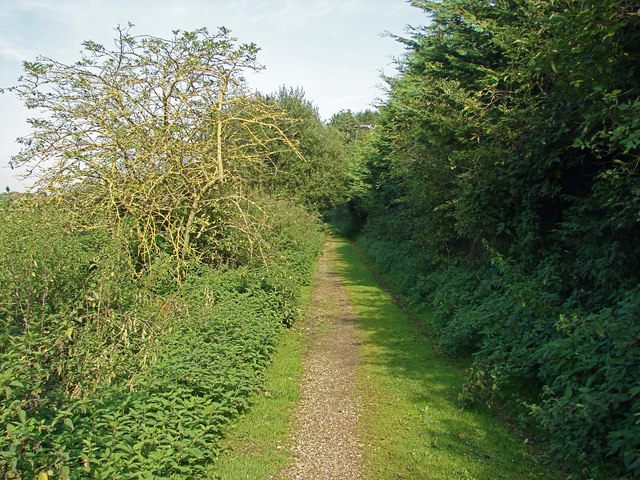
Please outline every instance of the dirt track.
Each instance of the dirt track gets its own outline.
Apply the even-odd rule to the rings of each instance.
[[[339,276],[335,271],[335,241],[329,240],[316,270],[310,302],[302,327],[310,331],[309,350],[303,362],[304,375],[301,387],[302,400],[295,416],[295,426],[292,434],[294,459],[290,467],[279,475],[277,479],[332,480],[353,480],[361,478],[362,457],[357,433],[358,411],[358,399],[354,398],[353,385],[358,358],[357,354],[360,344],[360,335],[354,314]]]

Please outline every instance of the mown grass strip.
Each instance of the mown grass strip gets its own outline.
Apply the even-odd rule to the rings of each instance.
[[[272,362],[265,371],[263,392],[252,396],[250,409],[240,418],[231,424],[222,443],[222,452],[210,468],[207,477],[211,480],[266,480],[285,468],[290,460],[289,422],[300,397],[299,383],[302,372],[301,362],[305,351],[304,330],[295,327],[284,332],[272,357]],[[303,298],[303,306],[308,304],[311,287],[304,287]]]
[[[463,373],[440,355],[378,284],[359,258],[355,249],[347,240],[339,239],[337,244],[338,260],[337,268],[342,276],[354,308],[361,321],[363,344],[360,354],[361,363],[358,375],[357,390],[363,404],[360,420],[361,439],[364,445],[365,471],[363,477],[368,480],[453,479],[567,479],[566,474],[541,461],[526,440],[510,434],[505,425],[485,411],[461,410],[457,398],[464,381]]]

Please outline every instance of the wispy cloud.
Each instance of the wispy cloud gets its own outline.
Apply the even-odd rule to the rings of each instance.
[[[20,11],[26,15],[38,15],[47,17],[54,21],[71,24],[75,24],[80,20],[86,20],[91,17],[92,12],[98,12],[104,8],[105,0],[94,0],[90,1],[74,0],[23,0],[17,3],[15,9]]]
[[[9,60],[18,61],[23,61],[33,57],[33,53],[29,50],[19,46],[11,44],[10,42],[0,37],[0,57],[4,57]]]

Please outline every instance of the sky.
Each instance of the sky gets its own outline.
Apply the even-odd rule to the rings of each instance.
[[[305,89],[306,98],[316,105],[322,118],[326,120],[341,110],[359,111],[374,108],[385,95],[381,74],[395,75],[394,61],[404,53],[404,46],[384,33],[405,35],[409,26],[417,27],[426,23],[427,19],[423,11],[410,5],[407,0],[0,0],[0,88],[14,86],[22,72],[22,61],[34,61],[39,55],[69,64],[79,60],[83,41],[90,40],[112,47],[118,25],[134,24],[131,34],[171,38],[173,30],[191,31],[205,26],[213,33],[223,25],[242,43],[255,43],[261,50],[257,59],[266,68],[259,73],[246,75],[249,88],[265,93],[274,93],[282,86]],[[28,135],[30,131],[26,119],[31,115],[11,93],[0,94],[0,188],[24,191],[29,182],[19,180],[8,165],[10,158],[19,151],[18,137]]]

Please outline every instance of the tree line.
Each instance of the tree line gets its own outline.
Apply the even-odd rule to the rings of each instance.
[[[398,38],[408,52],[399,62],[400,75],[388,79],[390,98],[381,108],[380,126],[360,149],[361,181],[351,203],[356,216],[367,221],[360,241],[382,269],[394,272],[398,286],[417,309],[432,312],[428,324],[439,344],[448,352],[475,358],[461,401],[516,405],[524,422],[549,434],[552,457],[578,462],[593,474],[601,461],[611,465],[608,478],[636,478],[640,473],[640,291],[638,238],[640,233],[640,18],[637,3],[624,0],[590,1],[531,0],[521,1],[417,0],[412,3],[425,11],[427,26],[413,29],[406,38]]]
[[[282,331],[300,315],[302,285],[308,285],[326,233],[318,217],[346,194],[350,164],[337,129],[324,124],[302,90],[283,88],[272,95],[248,91],[242,74],[262,67],[256,62],[257,46],[238,42],[227,29],[177,32],[167,39],[135,34],[131,27],[118,30],[112,47],[85,41],[81,59],[70,65],[43,57],[28,63],[14,91],[38,115],[30,121],[33,133],[21,140],[23,150],[11,161],[38,181],[29,193],[2,195],[0,206],[0,476],[4,478],[196,478],[205,475],[207,463],[216,457],[226,424],[247,408],[250,395],[260,389],[260,375]]]

